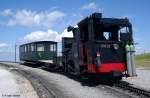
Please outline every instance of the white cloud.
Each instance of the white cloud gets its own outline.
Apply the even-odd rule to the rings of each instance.
[[[59,41],[59,36],[60,36],[57,32],[52,30],[48,30],[47,32],[42,31],[38,31],[32,32],[24,37],[24,40],[27,41],[32,41],[30,42],[35,41],[44,41],[42,40],[46,41],[45,40],[55,41]]]
[[[72,32],[67,32],[66,28],[60,35],[58,32],[57,32],[50,29],[46,32],[44,31],[38,31],[32,32],[28,34],[23,38],[23,42],[27,42],[40,41],[54,41],[61,42],[61,38],[64,37],[73,37],[73,36]]]
[[[31,27],[38,26],[51,27],[54,23],[60,19],[62,19],[65,15],[66,17],[66,14],[60,11],[57,11],[57,10],[49,12],[50,11],[42,11],[40,12],[34,11],[23,9],[21,10],[19,10],[14,14],[12,16],[8,21],[8,24],[6,25],[10,26],[14,26],[18,25]]]
[[[97,5],[93,2],[86,4],[81,7],[81,9],[86,9],[84,10],[93,9],[97,9]]]
[[[4,12],[0,13],[4,16],[11,16],[13,13],[11,9],[6,9],[2,11]]]
[[[0,48],[7,47],[9,45],[5,43],[0,43]]]

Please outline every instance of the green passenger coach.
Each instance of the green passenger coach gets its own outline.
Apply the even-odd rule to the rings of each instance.
[[[20,45],[19,49],[20,61],[27,62],[36,63],[40,62],[44,62],[48,63],[55,64],[57,60],[57,42],[51,41],[37,41],[35,42],[29,43],[21,45]]]

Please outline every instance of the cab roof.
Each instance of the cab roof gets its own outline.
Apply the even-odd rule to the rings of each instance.
[[[99,24],[104,25],[108,25],[108,26],[112,25],[121,26],[121,27],[125,26],[129,26],[130,28],[131,24],[128,19],[129,18],[107,18],[103,17],[105,18],[102,17],[102,13],[93,13],[93,14],[88,17],[87,17],[79,22],[78,24],[79,28],[80,26],[88,24],[88,23],[92,18],[93,20],[93,21]]]

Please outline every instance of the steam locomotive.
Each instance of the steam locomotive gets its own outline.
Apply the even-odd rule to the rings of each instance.
[[[118,18],[104,18],[102,17],[102,13],[93,13],[93,14],[80,21],[77,25],[78,25],[78,27],[74,27],[70,26],[66,29],[73,32],[73,38],[69,38],[65,37],[62,38],[62,55],[61,60],[63,71],[67,73],[76,75],[78,76],[91,78],[94,77],[98,78],[105,77],[117,79],[121,80],[120,79],[125,76],[131,77],[132,76],[136,76],[136,73],[134,61],[134,45],[132,29],[132,25],[127,18],[120,19]],[[57,59],[56,62],[57,64],[54,63],[50,65],[61,66],[57,63],[58,61]]]

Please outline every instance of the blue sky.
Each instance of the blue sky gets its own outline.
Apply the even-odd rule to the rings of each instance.
[[[150,51],[149,39],[150,35],[150,29],[149,31],[150,23],[150,18],[149,20],[150,12],[150,1],[148,0],[62,0],[64,1],[56,0],[0,0],[0,35],[1,33],[0,40],[0,60],[13,60],[14,58],[14,45],[16,42],[18,46],[20,43],[27,42],[37,40],[47,40],[51,39],[56,41],[60,41],[61,36],[72,36],[71,34],[67,33],[65,29],[68,25],[72,25],[75,26],[78,21],[89,15],[93,12],[103,12],[103,16],[106,17],[119,17],[117,18],[127,17],[129,18],[133,25],[133,29],[135,42],[139,43],[136,47],[137,52],[140,53],[144,51]]]

